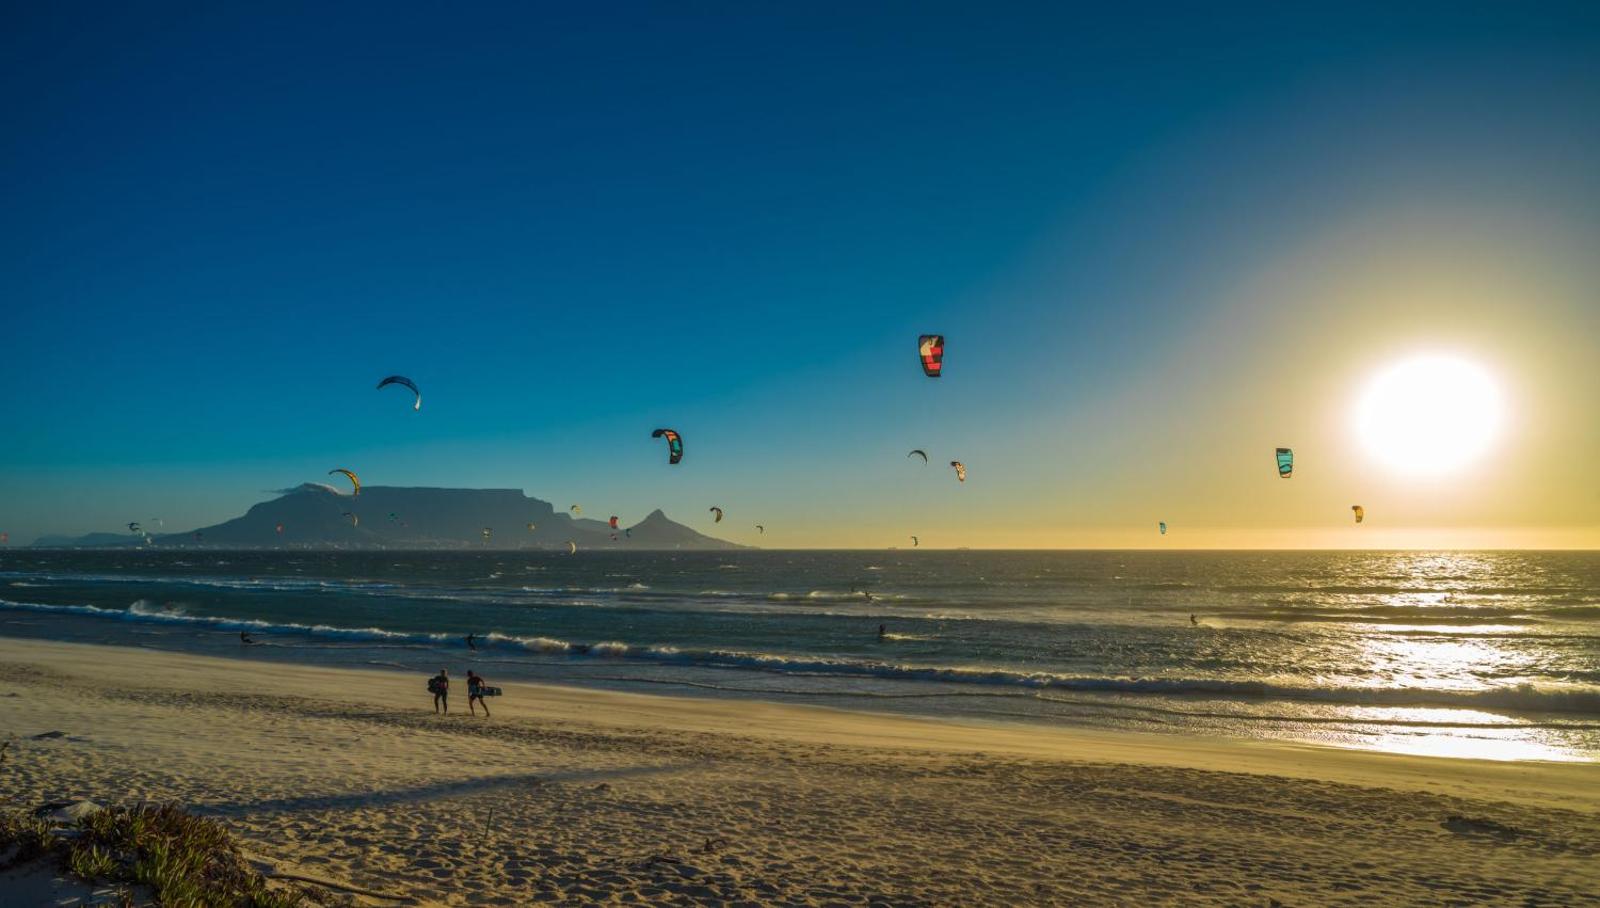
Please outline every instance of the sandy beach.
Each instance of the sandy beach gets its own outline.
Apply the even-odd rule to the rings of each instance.
[[[1439,759],[1235,741],[922,720],[783,705],[636,695],[507,683],[490,719],[469,716],[461,689],[447,718],[434,716],[421,676],[258,663],[110,647],[0,639],[0,735],[13,742],[0,774],[0,803],[12,808],[83,797],[105,805],[172,801],[227,823],[264,867],[368,890],[368,904],[1014,905],[1019,904],[1353,905],[1364,904],[1600,904],[1600,765]]]

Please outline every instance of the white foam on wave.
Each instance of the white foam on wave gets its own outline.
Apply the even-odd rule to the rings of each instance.
[[[752,670],[795,675],[841,676],[968,685],[993,685],[1111,695],[1149,695],[1258,702],[1276,700],[1326,703],[1331,705],[1441,707],[1515,713],[1563,713],[1600,717],[1600,687],[1585,684],[1535,685],[1530,683],[1474,689],[1403,687],[1312,686],[1237,679],[1167,677],[1145,678],[1077,676],[999,668],[902,665],[890,662],[822,658],[730,650],[698,650],[607,641],[586,645],[544,637],[523,637],[491,632],[483,637],[492,644],[536,653],[636,660],[688,666]],[[265,634],[298,634],[356,642],[367,641],[433,646],[456,643],[460,638],[455,634],[395,631],[376,627],[354,628],[196,615],[138,600],[125,609],[19,602],[0,598],[0,609],[85,616],[104,619],[197,626]]]
[[[232,631],[249,631],[261,633],[286,632],[354,640],[389,641],[411,641],[421,643],[435,643],[453,639],[452,635],[432,633],[412,633],[393,631],[375,627],[363,628],[348,628],[319,624],[277,623],[254,619],[190,615],[178,609],[156,607],[145,600],[137,600],[127,609],[109,609],[91,605],[52,605],[16,602],[0,598],[0,609],[81,615],[91,617],[153,623],[197,625]]]

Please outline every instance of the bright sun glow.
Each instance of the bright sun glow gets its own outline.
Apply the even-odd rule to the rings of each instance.
[[[1503,405],[1500,391],[1487,371],[1472,362],[1446,355],[1424,355],[1403,361],[1377,374],[1363,392],[1355,411],[1357,433],[1370,454],[1394,471],[1414,475],[1435,475],[1461,468],[1483,455],[1497,438],[1501,426]]]

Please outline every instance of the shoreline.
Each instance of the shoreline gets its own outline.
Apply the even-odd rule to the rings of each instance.
[[[1043,728],[1069,727],[1291,743],[1443,757],[1459,750],[1493,760],[1600,762],[1599,726],[1589,720],[1600,707],[1600,691],[1587,686],[1521,683],[1484,688],[1327,686],[1285,679],[1131,677],[1059,674],[1010,666],[966,666],[956,658],[941,664],[899,663],[895,652],[799,655],[660,644],[631,644],[599,635],[582,644],[563,638],[487,631],[477,652],[466,653],[457,638],[441,631],[316,624],[185,613],[135,601],[125,609],[82,604],[0,600],[0,635],[46,641],[125,645],[227,659],[421,671],[439,660],[463,660],[488,669],[501,681],[688,697],[730,698],[959,721],[1017,723]],[[232,635],[240,630],[262,635],[259,646],[240,650]],[[333,661],[312,661],[304,650],[338,654]],[[925,640],[914,633],[887,635],[890,640]],[[408,656],[385,657],[397,643]],[[24,627],[36,623],[52,627],[37,633]],[[159,636],[127,627],[159,628]],[[207,638],[198,629],[222,632]]]
[[[0,637],[0,725],[18,740],[0,783],[0,801],[17,808],[55,797],[176,801],[225,822],[270,859],[375,890],[411,892],[419,904],[518,904],[552,897],[583,903],[674,898],[698,904],[815,904],[880,896],[894,903],[1041,904],[1054,900],[1323,903],[1370,898],[1423,900],[1391,865],[1402,841],[1414,844],[1403,863],[1460,880],[1461,891],[1600,890],[1600,766],[1582,763],[1504,762],[1377,753],[1324,746],[890,715],[752,700],[688,698],[492,680],[505,690],[489,720],[467,716],[461,690],[449,717],[434,717],[422,674],[247,661],[154,650]],[[1196,847],[1215,859],[1186,869],[1176,890],[1167,865]],[[1329,868],[1311,876],[1261,864],[1287,855]],[[1104,852],[1101,840],[1137,842],[1138,848]],[[462,841],[482,843],[481,856],[465,861]],[[32,735],[60,730],[64,737],[35,741]]]
[[[808,743],[822,739],[848,746],[1005,755],[1011,757],[1134,764],[1205,770],[1224,763],[1244,772],[1459,793],[1480,793],[1486,785],[1521,803],[1600,812],[1600,764],[1572,761],[1500,760],[1393,753],[1299,741],[1120,730],[965,717],[936,717],[760,699],[627,692],[587,686],[496,680],[507,694],[492,702],[500,718],[542,718],[616,728],[665,727],[684,732],[745,735]],[[165,649],[39,640],[0,635],[0,664],[31,660],[16,651],[60,648],[66,664],[93,659],[92,652],[147,656],[169,674],[140,681],[157,689],[183,689],[177,681],[191,679],[217,690],[245,692],[228,676],[259,674],[302,696],[319,697],[318,691],[333,688],[360,695],[362,702],[406,711],[431,712],[430,700],[422,691],[425,674],[384,667],[321,666],[293,661],[267,662]],[[464,667],[455,679],[454,713],[465,709]]]

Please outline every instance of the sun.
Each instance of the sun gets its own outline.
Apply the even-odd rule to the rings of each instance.
[[[1484,456],[1498,438],[1503,420],[1503,401],[1499,387],[1486,369],[1471,361],[1451,355],[1429,354],[1409,358],[1386,368],[1373,377],[1360,396],[1355,409],[1356,433],[1369,454],[1393,471],[1410,476],[1439,475],[1453,472]]]

